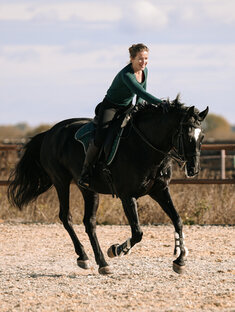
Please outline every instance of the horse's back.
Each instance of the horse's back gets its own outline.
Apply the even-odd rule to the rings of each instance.
[[[77,128],[78,129],[83,125],[88,122],[92,120],[91,118],[70,118],[72,119],[68,119],[61,121],[53,126],[50,130],[51,132],[55,131],[59,129],[73,128]]]
[[[70,118],[72,119],[67,119],[60,122],[56,124],[46,132],[45,139],[47,141],[54,142],[58,142],[58,138],[60,142],[64,139],[68,140],[71,135],[74,137],[73,133],[74,133],[81,127],[85,124],[91,121],[91,119],[89,118]]]

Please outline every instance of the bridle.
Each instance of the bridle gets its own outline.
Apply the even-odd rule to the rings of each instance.
[[[200,153],[201,152],[188,153],[188,151],[186,155],[184,144],[183,135],[184,135],[183,131],[183,127],[186,126],[196,129],[199,127],[197,127],[191,123],[187,122],[182,122],[181,121],[180,126],[175,135],[173,135],[172,142],[172,150],[182,159],[186,160],[186,157],[195,157],[199,155]],[[177,143],[175,145],[174,141],[174,139]]]

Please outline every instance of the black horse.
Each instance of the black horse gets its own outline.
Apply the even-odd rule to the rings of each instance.
[[[173,262],[173,269],[180,274],[184,268],[187,250],[184,244],[181,219],[172,202],[168,187],[171,176],[171,161],[173,157],[185,163],[187,176],[195,176],[199,170],[200,148],[203,137],[201,129],[201,124],[208,112],[208,106],[204,111],[200,112],[193,107],[187,107],[181,104],[178,97],[170,105],[169,111],[163,115],[162,108],[149,105],[144,106],[132,115],[131,120],[124,130],[118,151],[113,161],[108,167],[111,174],[113,189],[122,202],[125,214],[131,227],[132,236],[123,243],[112,245],[108,250],[108,257],[114,257],[129,253],[131,248],[137,243],[141,241],[143,233],[140,227],[137,209],[137,199],[142,196],[149,195],[160,204],[173,223],[175,230],[175,245],[174,254],[178,256]],[[79,179],[84,159],[84,150],[82,144],[74,140],[74,134],[79,128],[91,120],[82,118],[65,120],[55,125],[49,130],[35,136],[26,144],[23,155],[10,178],[11,182],[8,189],[8,196],[11,203],[21,208],[49,189],[53,184],[56,189],[60,204],[60,210],[59,217],[72,240],[78,257],[77,262],[79,266],[85,269],[89,267],[88,257],[71,224],[69,209],[69,191],[72,180],[76,183]],[[105,167],[102,161],[98,161],[93,173],[92,186],[88,189],[79,187],[85,201],[84,225],[92,246],[99,269],[99,274],[109,274],[111,271],[100,247],[96,234],[96,214],[99,202],[99,193],[110,194],[111,190],[109,180],[104,172]]]

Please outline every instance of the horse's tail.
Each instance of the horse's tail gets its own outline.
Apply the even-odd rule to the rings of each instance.
[[[10,184],[7,191],[9,201],[12,205],[16,206],[20,209],[26,205],[30,202],[34,200],[41,194],[48,190],[52,185],[51,179],[50,178],[42,166],[40,162],[40,151],[43,139],[47,131],[34,136],[25,146],[24,149],[24,153],[22,157],[11,174],[9,180],[10,180]]]

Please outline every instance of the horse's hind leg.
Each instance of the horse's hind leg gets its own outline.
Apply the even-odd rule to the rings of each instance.
[[[153,199],[159,203],[163,210],[164,210],[171,220],[174,226],[175,230],[175,244],[174,253],[177,257],[177,259],[173,261],[173,268],[175,272],[179,273],[183,273],[183,270],[185,265],[185,261],[188,253],[188,249],[186,248],[184,244],[184,240],[183,227],[181,219],[173,204],[168,188],[164,186],[160,185],[161,186],[155,188],[154,192],[151,192],[151,194],[149,194]]]
[[[88,234],[94,253],[96,262],[99,266],[99,273],[102,274],[110,274],[112,273],[105,259],[97,238],[96,231],[96,214],[98,207],[99,201],[99,197],[98,193],[96,193],[87,189],[81,188],[80,187],[81,192],[82,192],[85,203],[85,212],[83,221],[85,226],[86,232]]]
[[[64,227],[67,231],[71,238],[73,242],[76,254],[79,256],[77,260],[77,262],[78,266],[84,269],[88,269],[89,267],[87,254],[86,254],[83,246],[79,240],[74,230],[72,225],[71,216],[69,212],[69,190],[70,184],[71,183],[63,181],[65,182],[63,184],[59,183],[54,183],[58,196],[60,204],[60,210],[59,217],[62,222]]]
[[[141,241],[143,234],[143,233],[140,227],[137,209],[137,203],[135,198],[131,197],[125,197],[127,198],[122,198],[122,202],[124,210],[125,213],[131,227],[132,235],[133,236],[120,245],[118,244],[112,245],[108,250],[108,256],[111,257],[126,255],[126,254],[130,253],[131,248],[137,243]]]

